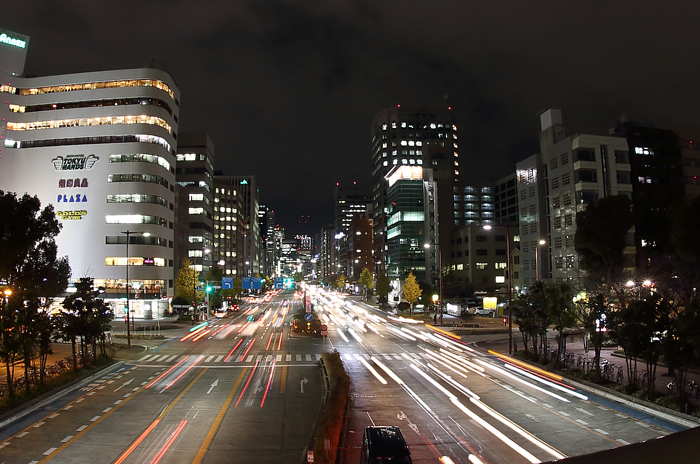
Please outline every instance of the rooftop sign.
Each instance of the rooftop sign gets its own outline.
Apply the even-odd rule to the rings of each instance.
[[[1,35],[0,33],[0,42],[20,48],[26,48],[26,42],[23,40],[18,39],[10,37],[6,33],[2,33]]]

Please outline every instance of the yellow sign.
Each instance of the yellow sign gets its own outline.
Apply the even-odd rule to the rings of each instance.
[[[484,297],[483,300],[483,308],[486,309],[496,309],[497,307],[497,298],[495,297]]]
[[[77,210],[75,211],[57,211],[56,214],[60,219],[65,220],[80,220],[87,215],[87,211],[83,210]]]

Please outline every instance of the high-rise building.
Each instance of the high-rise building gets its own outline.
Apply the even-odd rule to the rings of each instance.
[[[335,224],[327,221],[322,228],[320,234],[320,238],[318,242],[318,252],[319,256],[317,266],[318,278],[326,282],[337,273],[335,241]]]
[[[244,270],[243,253],[244,239],[244,221],[242,213],[242,197],[238,193],[235,186],[228,182],[222,180],[219,176],[214,176],[213,235],[213,260],[222,271],[224,276],[242,277]]]
[[[550,278],[557,282],[577,279],[579,274],[578,255],[574,249],[575,221],[577,212],[583,211],[587,205],[601,198],[616,195],[625,195],[632,199],[631,171],[627,141],[621,137],[580,134],[568,136],[560,110],[550,109],[541,115],[541,131],[540,136],[541,154],[535,155],[517,164],[516,171],[519,198],[520,226],[520,248],[522,260],[523,286],[526,290],[537,279]],[[630,259],[627,267],[634,268],[633,233],[629,238],[629,245],[625,252]]]
[[[177,155],[176,178],[179,187],[187,192],[188,204],[188,257],[196,271],[206,274],[212,266],[213,252],[213,179],[214,145],[207,133],[182,133],[179,138]]]
[[[275,213],[265,205],[260,205],[258,214],[261,239],[261,257],[262,261],[261,265],[263,272],[266,276],[271,276],[275,275],[277,265],[275,257],[274,237],[275,219]]]
[[[358,279],[364,267],[373,273],[376,273],[376,267],[373,261],[373,236],[371,212],[356,213],[350,223],[348,230],[348,256],[351,266],[352,272],[348,277],[354,279]]]
[[[261,264],[261,244],[259,222],[259,194],[255,177],[253,176],[222,176],[215,176],[217,183],[224,184],[232,186],[240,197],[240,202],[241,208],[240,213],[243,220],[242,257],[243,271],[241,276],[251,276],[260,275],[262,271]]]
[[[336,242],[335,246],[336,250],[335,256],[341,272],[348,276],[353,273],[353,264],[351,259],[348,254],[348,233],[351,222],[356,215],[365,213],[371,210],[371,196],[362,194],[361,193],[355,182],[352,186],[342,187],[336,183],[334,205],[335,203],[335,232]]]
[[[375,117],[372,126],[372,146],[373,184],[372,189],[374,241],[374,260],[382,263],[382,269],[387,269],[388,238],[387,233],[388,210],[390,203],[386,197],[388,185],[386,177],[391,169],[398,166],[418,166],[432,169],[432,177],[436,183],[436,194],[438,233],[443,240],[448,240],[454,227],[453,204],[452,200],[454,183],[459,180],[459,155],[456,118],[448,108],[444,110],[427,107],[398,107],[381,110]],[[446,249],[441,248],[442,261],[447,262],[448,257]]]
[[[94,278],[96,285],[105,289],[104,296],[118,316],[124,317],[128,267],[131,309],[138,318],[167,310],[167,301],[162,298],[173,294],[174,264],[174,218],[176,150],[179,109],[179,92],[173,79],[161,64],[153,62],[134,67],[90,72],[87,68],[71,73],[22,77],[28,37],[8,31],[0,31],[8,40],[0,41],[0,71],[3,76],[0,91],[6,104],[0,106],[0,114],[5,122],[0,129],[3,142],[0,163],[0,190],[38,196],[44,206],[52,204],[62,228],[56,240],[59,256],[68,255],[74,279],[87,276]]]
[[[700,129],[694,128],[681,127],[674,130],[678,137],[679,146],[681,150],[682,178],[684,193],[684,199],[687,203],[700,194]]]

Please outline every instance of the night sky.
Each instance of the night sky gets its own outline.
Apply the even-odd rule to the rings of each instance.
[[[0,27],[31,36],[25,72],[43,72],[63,66],[119,62],[154,58],[166,63],[181,92],[180,131],[207,131],[216,145],[215,168],[229,175],[254,174],[258,179],[262,203],[271,206],[288,235],[317,232],[324,220],[331,220],[334,183],[349,185],[354,181],[371,193],[370,129],[373,116],[380,110],[397,104],[451,106],[458,118],[462,178],[496,179],[513,171],[516,162],[538,151],[539,112],[552,106],[561,107],[570,131],[604,134],[621,117],[666,128],[681,126],[700,127],[699,61],[698,57],[700,2],[619,1],[470,1],[466,0],[400,1],[377,0],[123,1],[66,0],[59,2],[25,0],[4,3]],[[312,216],[308,224],[298,224],[301,215]]]

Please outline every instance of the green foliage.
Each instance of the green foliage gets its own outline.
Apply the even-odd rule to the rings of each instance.
[[[192,263],[189,259],[184,259],[175,281],[175,295],[188,301],[189,304],[193,304],[196,302],[204,301],[204,290],[196,291],[196,287],[200,282],[200,273],[194,270]]]
[[[358,280],[359,284],[363,285],[366,289],[372,289],[374,286],[374,277],[372,273],[366,268],[363,268],[363,269],[360,276]]]
[[[346,276],[343,274],[341,274],[337,276],[335,283],[337,288],[342,290],[345,286],[346,280]]]
[[[391,285],[390,280],[387,275],[383,271],[377,276],[376,288],[376,292],[377,296],[386,300],[388,295],[391,290]]]
[[[343,425],[343,420],[349,399],[351,382],[338,352],[334,351],[333,353],[323,353],[322,358],[329,377],[330,387],[330,393],[328,401],[321,417],[319,429],[314,446],[314,452],[315,462],[323,464],[330,464],[335,463],[339,440]],[[327,460],[324,448],[325,439],[330,440],[330,447]]]

